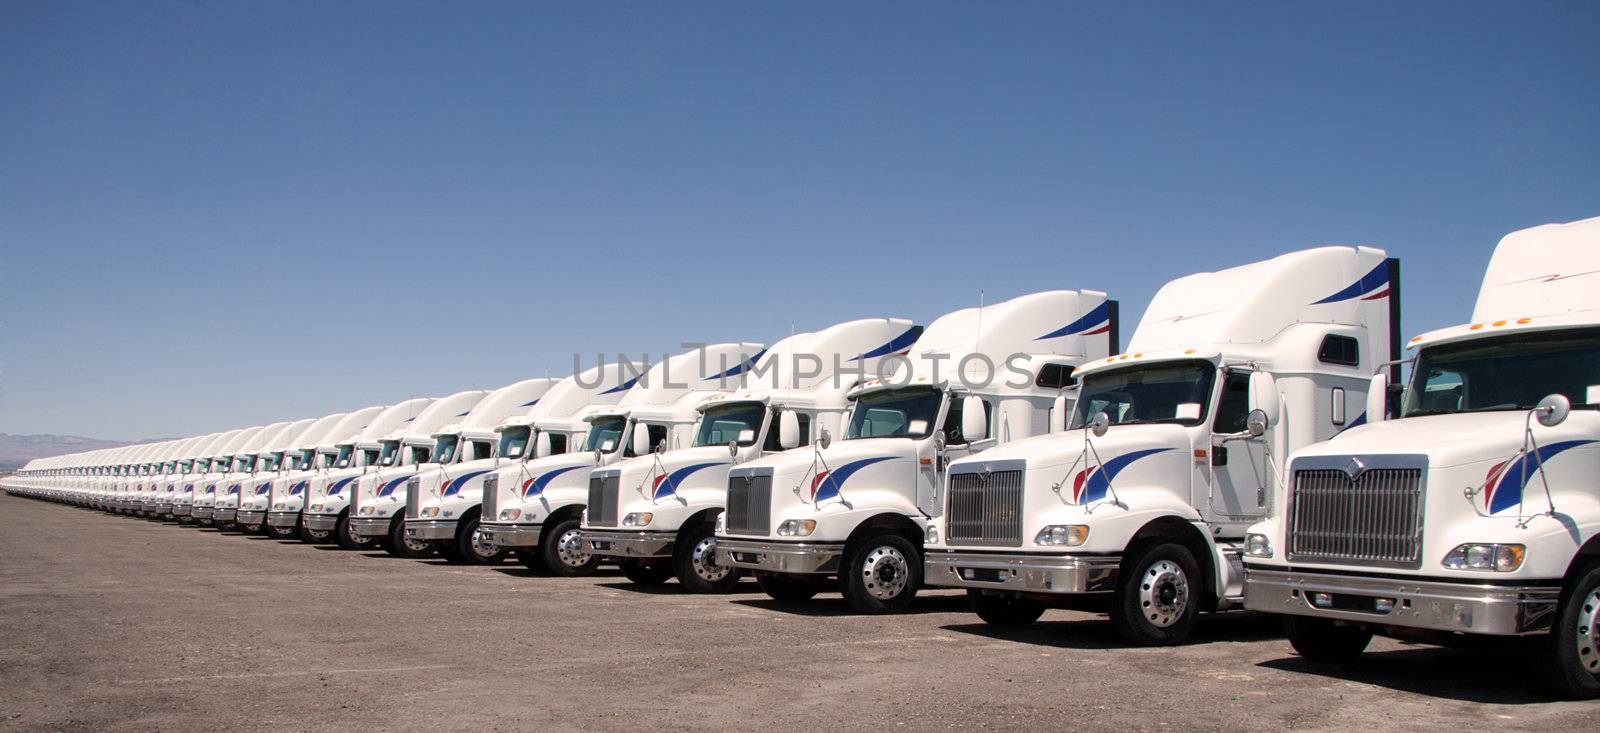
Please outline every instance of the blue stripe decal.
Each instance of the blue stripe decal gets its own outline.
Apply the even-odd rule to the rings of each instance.
[[[1500,464],[1491,469],[1490,473],[1499,472],[1485,498],[1487,513],[1494,514],[1522,503],[1525,487],[1544,464],[1557,455],[1567,450],[1600,441],[1588,440],[1568,440],[1539,447],[1535,454],[1526,454],[1510,465]]]
[[[291,495],[300,494],[308,488],[308,481],[303,480],[293,484],[287,492]]]
[[[923,330],[923,326],[913,326],[889,342],[855,357],[850,361],[857,361],[895,354],[910,348],[920,336]]]
[[[1389,284],[1388,262],[1382,262],[1358,281],[1335,293],[1312,304],[1326,304],[1348,300],[1369,294]]]
[[[587,463],[554,469],[526,482],[524,486],[523,496],[527,498],[543,493],[550,483],[556,478],[563,474],[579,469],[588,468]]]
[[[1110,301],[1102,303],[1087,314],[1072,322],[1060,328],[1039,337],[1034,340],[1045,340],[1058,337],[1080,334],[1104,323],[1110,319]]]
[[[1134,451],[1111,459],[1098,466],[1080,472],[1074,480],[1073,494],[1078,505],[1085,505],[1105,498],[1116,475],[1133,463],[1148,456],[1171,451],[1172,449],[1159,448]]]
[[[412,477],[412,475],[405,475],[392,480],[386,483],[377,491],[376,496],[380,497],[389,496],[397,489]]]
[[[823,475],[821,483],[814,492],[813,503],[819,503],[827,499],[838,497],[843,484],[856,472],[870,465],[894,459],[891,457],[878,457],[858,460],[844,465]]]
[[[598,394],[605,395],[616,393],[624,392],[634,387],[642,375],[638,375],[619,385]]]
[[[326,493],[327,496],[332,496],[340,494],[344,487],[359,477],[357,476],[353,476],[338,481],[329,487]]]
[[[533,400],[522,404],[521,407],[529,407],[535,405],[539,402],[539,399],[535,399]]]
[[[458,494],[463,487],[465,483],[479,476],[489,473],[487,469],[464,474],[450,481],[441,494],[442,497],[448,497]]]
[[[706,377],[705,381],[724,379],[736,376],[754,367],[757,362],[767,351],[767,349],[762,349],[755,354],[731,368],[721,373]]]
[[[706,468],[731,465],[725,462],[710,462],[687,466],[657,478],[653,493],[654,499],[660,499],[676,493],[677,487],[690,475]]]

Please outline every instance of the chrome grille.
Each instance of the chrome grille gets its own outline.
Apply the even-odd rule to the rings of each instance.
[[[414,477],[407,480],[404,485],[406,492],[406,517],[409,519],[420,519],[421,499],[420,480]]]
[[[1357,473],[1355,478],[1340,468],[1316,468],[1295,470],[1288,514],[1286,555],[1289,560],[1415,568],[1420,566],[1423,530],[1422,517],[1423,495],[1422,468],[1376,468]]]
[[[770,534],[771,494],[772,480],[771,474],[733,476],[729,478],[725,528],[731,534],[764,536]]]
[[[497,473],[491,473],[484,481],[483,488],[482,509],[480,515],[484,521],[497,521],[499,516],[499,505],[500,501],[499,480]]]
[[[617,520],[620,474],[614,474],[603,476],[596,474],[591,476],[589,486],[589,498],[587,508],[587,522],[593,526],[616,526]]]
[[[975,545],[1020,546],[1022,542],[1022,501],[1023,472],[1019,470],[1007,470],[988,473],[960,473],[950,475],[946,517],[946,536],[950,543]]]

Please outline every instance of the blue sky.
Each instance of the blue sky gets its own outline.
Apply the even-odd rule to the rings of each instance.
[[[663,353],[684,341],[765,340],[855,317],[894,315],[926,321],[962,306],[1050,288],[1103,288],[1124,302],[1125,338],[1156,288],[1170,278],[1330,242],[1380,245],[1405,260],[1405,332],[1464,321],[1494,242],[1511,229],[1600,215],[1600,3],[637,3],[62,3],[11,0],[0,16],[0,432],[61,432],[112,438],[186,435],[569,372],[573,352]]]

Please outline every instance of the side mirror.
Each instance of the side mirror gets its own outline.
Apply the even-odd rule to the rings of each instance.
[[[552,448],[551,437],[549,433],[541,431],[537,436],[534,448],[534,454],[536,458],[542,458],[551,455]]]
[[[1535,408],[1535,416],[1539,423],[1546,427],[1554,427],[1564,422],[1570,413],[1571,407],[1570,400],[1564,395],[1556,393],[1547,396],[1541,400]]]
[[[965,440],[969,443],[987,439],[988,415],[982,399],[974,395],[968,395],[963,399],[962,430]]]
[[[1110,424],[1110,420],[1109,415],[1103,411],[1096,414],[1087,424],[1088,429],[1097,437],[1103,436],[1109,428]]]
[[[1072,403],[1065,394],[1056,396],[1052,404],[1052,414],[1057,424],[1051,426],[1051,431],[1060,430],[1064,430],[1070,421],[1070,412]]]
[[[1265,434],[1269,426],[1270,421],[1267,413],[1259,409],[1254,409],[1248,413],[1246,421],[1246,430],[1251,437],[1258,438]]]
[[[817,441],[817,446],[821,449],[826,450],[831,444],[832,437],[830,432],[823,428]]]
[[[785,410],[779,413],[779,446],[786,450],[797,447],[800,442],[798,413],[790,410]]]
[[[1387,420],[1388,375],[1383,371],[1371,377],[1367,391],[1365,408],[1366,422],[1370,424]]]
[[[1269,421],[1279,414],[1279,401],[1275,378],[1270,372],[1258,371],[1251,374],[1249,384],[1249,405],[1252,410],[1260,410],[1268,416]]]
[[[632,427],[631,440],[631,448],[634,455],[641,456],[649,454],[651,450],[648,427],[640,423],[635,423]]]

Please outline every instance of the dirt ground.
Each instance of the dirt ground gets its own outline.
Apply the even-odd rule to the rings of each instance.
[[[644,593],[610,570],[586,580],[533,577],[519,566],[462,567],[134,519],[0,494],[0,729],[527,729],[973,728],[1055,730],[1469,729],[1595,730],[1600,727],[1600,703],[1553,702],[1535,685],[1521,657],[1378,640],[1360,662],[1340,669],[1305,663],[1293,654],[1271,617],[1239,613],[1202,619],[1190,645],[1149,650],[1122,646],[1099,616],[1057,610],[1021,633],[990,630],[969,613],[959,593],[927,592],[912,614],[884,617],[852,616],[835,593],[799,610],[779,608],[748,582],[731,596],[689,596],[672,584]]]

